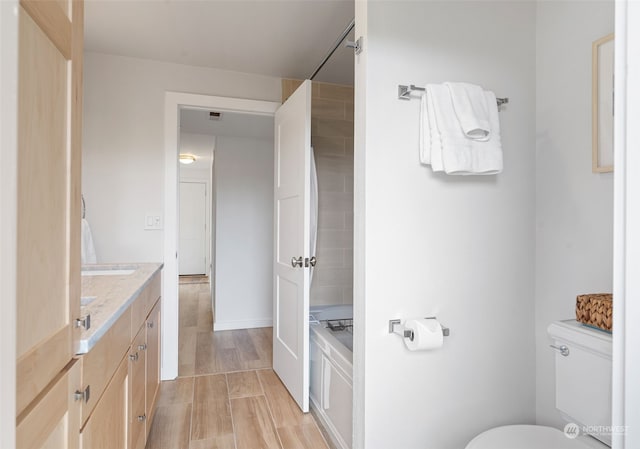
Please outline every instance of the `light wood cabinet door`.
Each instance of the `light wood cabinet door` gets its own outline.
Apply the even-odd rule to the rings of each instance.
[[[129,400],[128,395],[129,380],[128,363],[128,357],[125,356],[120,363],[116,372],[98,402],[80,434],[81,444],[81,449],[128,449],[128,424],[129,420],[128,411]],[[56,446],[60,448],[65,446]]]
[[[54,383],[34,406],[28,410],[23,416],[19,416],[16,431],[16,447],[20,449],[79,449],[80,402],[75,400],[73,393],[80,381],[80,364],[74,361],[59,375]]]
[[[145,388],[146,390],[146,337],[145,327],[144,322],[132,343],[129,355],[129,395],[131,415],[129,420],[130,436],[129,441],[130,445],[130,449],[144,449],[146,441],[146,422],[147,418],[145,409],[146,403]]]
[[[147,426],[147,437],[149,432],[154,415],[155,409],[155,405],[160,382],[160,330],[161,318],[160,313],[162,301],[158,300],[151,312],[146,322],[146,340],[147,344],[146,355],[146,404]]]
[[[80,202],[83,17],[83,2],[74,0],[44,1],[21,0],[19,11],[18,96],[17,251],[17,390],[16,409],[17,417],[59,375],[72,359],[80,331],[73,326],[80,313]]]

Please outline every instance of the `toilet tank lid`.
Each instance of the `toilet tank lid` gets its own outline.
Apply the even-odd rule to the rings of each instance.
[[[550,337],[556,340],[577,345],[588,351],[598,353],[611,359],[612,351],[612,334],[592,328],[584,325],[575,320],[563,320],[554,322],[549,325],[547,330]]]
[[[467,445],[465,449],[548,449],[589,449],[586,445],[579,440],[575,439],[571,439],[558,429],[544,426],[530,425],[512,425],[494,428],[486,431],[478,435]]]

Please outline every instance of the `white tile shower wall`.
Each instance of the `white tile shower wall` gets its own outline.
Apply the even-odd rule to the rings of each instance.
[[[310,293],[310,305],[343,304],[351,304],[353,300],[353,87],[314,82],[312,96],[312,139],[318,176],[318,237],[316,255],[318,262],[315,271]],[[293,92],[300,82],[296,80],[283,80],[283,101]]]
[[[364,53],[356,58],[356,147],[355,258],[358,262],[354,294],[355,346],[355,403],[365,416],[356,418],[356,449],[461,449],[474,435],[497,425],[535,422],[534,260],[535,247],[535,3],[498,1],[382,2],[374,0],[356,8],[357,36],[363,36]],[[435,175],[418,161],[419,100],[398,101],[397,85],[436,83],[449,80],[477,83],[512,101],[500,112],[505,171],[496,177]],[[389,319],[418,317],[435,315],[452,330],[442,349],[428,352],[409,352],[398,337],[387,332]]]
[[[560,319],[569,319],[575,317],[575,298],[578,293],[612,292],[613,258],[613,173],[591,173],[591,42],[614,31],[614,1],[583,1],[578,2],[537,2],[537,13],[536,160],[536,344],[537,349],[536,372],[536,421],[541,424],[561,427],[565,424],[555,406],[554,352],[549,348],[550,341],[546,331],[550,322]]]

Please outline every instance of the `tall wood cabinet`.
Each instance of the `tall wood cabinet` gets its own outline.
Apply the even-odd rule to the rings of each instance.
[[[77,357],[81,327],[80,209],[83,17],[83,0],[20,0],[18,46],[17,180],[16,303],[16,447],[20,449],[143,449],[150,429],[159,384],[160,356],[160,303],[161,275],[158,267],[141,292],[129,299],[129,305],[86,354]]]
[[[20,0],[19,12],[18,83],[17,254],[16,267],[17,271],[16,290],[17,301],[16,438],[21,449],[49,447],[78,447],[77,427],[79,406],[73,399],[73,392],[78,384],[78,366],[73,360],[80,331],[75,324],[80,315],[80,199],[83,20],[83,0],[36,1]]]

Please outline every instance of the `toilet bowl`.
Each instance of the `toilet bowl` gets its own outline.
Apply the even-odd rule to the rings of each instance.
[[[567,423],[572,423],[580,429],[598,429],[611,425],[611,367],[612,339],[610,334],[584,326],[573,319],[551,323],[547,331],[553,340],[551,347],[556,351],[555,362],[556,407]],[[611,442],[611,435],[591,435],[581,434],[572,438],[556,428],[533,425],[509,425],[491,429],[479,434],[467,444],[466,449],[608,449]]]
[[[597,448],[608,449],[608,446],[588,436],[584,436],[573,439],[569,438],[563,431],[551,427],[532,425],[511,425],[491,429],[480,434],[467,444],[466,449],[593,449]]]

